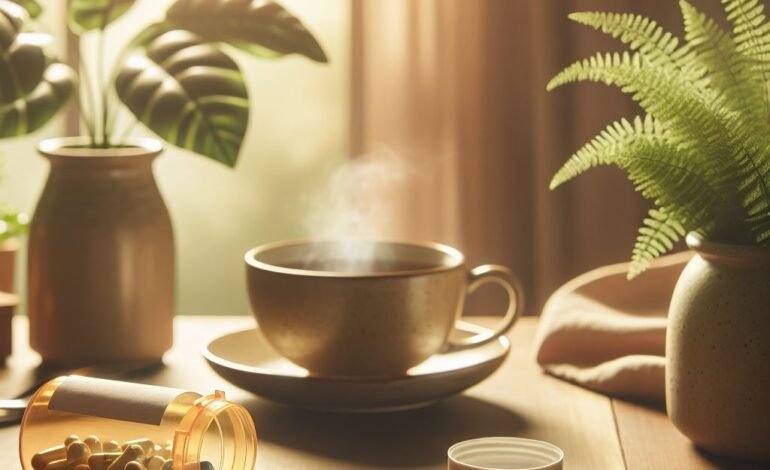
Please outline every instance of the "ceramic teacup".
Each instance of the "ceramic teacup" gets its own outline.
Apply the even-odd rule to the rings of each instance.
[[[544,441],[529,439],[509,437],[488,437],[459,442],[448,449],[448,470],[562,470],[564,457],[563,451],[555,445]]]
[[[414,243],[381,241],[306,240],[271,243],[246,252],[248,291],[252,310],[266,339],[283,356],[318,376],[389,376],[400,375],[443,349],[472,347],[495,340],[512,326],[520,315],[523,298],[519,283],[506,267],[485,264],[469,271],[462,253],[451,247],[435,243]],[[494,331],[460,339],[449,336],[462,314],[466,294],[488,282],[496,283],[506,290],[509,300],[508,308],[498,327]]]

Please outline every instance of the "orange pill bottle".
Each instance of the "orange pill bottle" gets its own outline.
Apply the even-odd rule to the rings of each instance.
[[[178,389],[74,376],[58,377],[43,386],[32,397],[22,420],[20,436],[20,457],[23,470],[41,470],[61,468],[95,469],[108,468],[110,462],[136,442],[144,449],[129,449],[142,457],[123,456],[123,459],[134,458],[147,469],[202,470],[253,470],[256,458],[257,437],[253,420],[246,409],[225,399],[224,393],[219,391],[207,396]],[[91,447],[85,450],[84,441]]]

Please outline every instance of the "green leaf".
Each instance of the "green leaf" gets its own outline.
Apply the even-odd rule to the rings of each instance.
[[[765,84],[770,83],[770,25],[767,21],[764,12],[764,5],[757,0],[722,0],[728,19],[733,24],[733,39],[737,51],[750,59],[753,66],[762,77]],[[765,87],[764,106],[770,106],[770,91]]]
[[[23,96],[12,102],[0,106],[0,138],[20,136],[34,131],[40,128],[45,124],[66,104],[73,92],[76,78],[73,70],[64,64],[54,63],[47,67],[41,80],[30,94]]]
[[[4,53],[9,49],[21,31],[29,16],[23,8],[17,4],[6,0],[0,0],[0,50]]]
[[[553,188],[594,166],[613,164],[626,171],[639,192],[681,222],[696,227],[711,226],[715,220],[728,227],[743,239],[749,238],[749,230],[742,221],[744,213],[739,200],[722,193],[714,181],[718,179],[703,168],[691,164],[693,157],[689,150],[672,142],[666,130],[649,115],[643,119],[637,117],[632,124],[625,120],[614,123],[585,145],[558,171],[551,184]]]
[[[227,43],[262,58],[273,58],[293,54],[299,54],[318,62],[327,62],[327,56],[315,38],[297,18],[277,3],[260,0],[177,0],[167,11],[166,21],[173,27],[191,31],[209,41]]]
[[[616,163],[624,147],[643,140],[651,144],[659,142],[665,145],[670,145],[661,124],[650,115],[646,115],[644,118],[636,117],[632,123],[624,119],[615,122],[610,125],[571,157],[554,176],[550,184],[552,190],[589,169],[596,166]]]
[[[685,231],[697,231],[709,239],[721,242],[770,246],[770,127],[768,123],[770,68],[770,25],[759,0],[722,0],[728,19],[733,25],[732,36],[684,0],[680,0],[685,26],[685,41],[682,45],[653,21],[636,15],[608,13],[582,13],[570,15],[572,19],[619,38],[633,50],[629,53],[599,54],[568,66],[548,83],[548,90],[576,81],[594,81],[618,87],[642,107],[648,116],[630,123],[624,120],[614,123],[579,150],[554,177],[551,186],[555,187],[596,165],[611,164],[625,170],[638,191],[658,207],[644,222],[633,254],[630,278],[644,270],[652,259],[670,250]]]
[[[765,84],[762,77],[752,65],[750,60],[743,54],[738,52],[732,38],[714,21],[684,0],[679,0],[684,20],[687,44],[695,53],[691,60],[707,70],[706,83],[725,96],[724,105],[740,113],[745,119],[746,124],[763,126],[767,118],[767,107],[756,105],[764,100]]]
[[[160,137],[172,144],[208,157],[232,167],[236,164],[240,148],[246,132],[249,114],[248,94],[241,71],[230,57],[214,45],[187,31],[176,30],[164,33],[150,42],[144,50],[137,51],[129,55],[115,81],[117,94],[136,117]]]
[[[93,30],[104,29],[109,24],[121,16],[134,5],[135,0],[72,0],[69,9],[69,20],[71,28],[75,31],[80,33]]]
[[[679,39],[671,33],[666,31],[654,21],[646,17],[639,15],[623,13],[582,12],[569,14],[569,18],[574,21],[594,28],[622,41],[629,46],[632,51],[637,51],[650,63],[659,67],[675,69],[680,72],[690,75],[692,79],[697,78],[702,72],[692,69],[689,57],[689,47],[679,47]]]
[[[9,0],[21,6],[29,14],[30,18],[35,19],[41,14],[43,10],[40,4],[35,0]]]
[[[18,5],[3,1],[0,4],[0,138],[19,136],[27,134],[40,128],[65,105],[75,88],[76,78],[74,71],[66,65],[56,62],[45,53],[45,48],[50,41],[50,36],[39,33],[21,33],[27,15]]]
[[[652,260],[672,250],[675,244],[686,232],[682,225],[664,209],[651,209],[649,213],[649,217],[644,219],[643,225],[640,229],[633,251],[632,258],[627,277],[633,279],[646,270]]]
[[[0,204],[0,242],[4,242],[11,239],[18,237],[23,234],[28,230],[29,220],[27,214],[20,212],[8,204],[2,203],[4,204]]]

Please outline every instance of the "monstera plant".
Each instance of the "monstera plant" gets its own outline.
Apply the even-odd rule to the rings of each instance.
[[[37,150],[50,161],[50,172],[29,228],[27,303],[31,345],[48,362],[73,365],[93,363],[95,357],[102,362],[157,361],[171,345],[174,309],[175,248],[171,220],[152,173],[152,163],[164,146],[156,139],[133,138],[128,134],[139,122],[168,144],[193,152],[229,167],[236,166],[248,125],[251,102],[245,78],[232,54],[240,50],[245,58],[273,59],[295,54],[322,63],[328,60],[320,45],[300,21],[279,4],[261,0],[171,0],[162,20],[144,27],[120,49],[109,46],[107,40],[114,27],[137,2],[133,0],[69,0],[68,9],[69,30],[82,38],[79,74],[47,55],[43,38],[26,19],[40,15],[42,3],[34,0],[0,0],[0,104],[0,136],[22,135],[39,128],[57,112],[77,88],[79,113],[86,135],[43,140]],[[116,330],[118,335],[90,335],[87,341],[72,342],[86,332]],[[144,326],[141,339],[121,329],[130,323]]]
[[[166,142],[210,158],[231,167],[235,166],[248,123],[249,97],[243,74],[229,52],[238,49],[258,58],[275,58],[291,54],[299,54],[317,62],[327,62],[326,55],[314,37],[298,19],[277,3],[258,0],[176,0],[168,9],[164,20],[146,27],[120,53],[113,70],[105,70],[106,40],[111,25],[135,5],[136,0],[72,0],[69,6],[69,28],[80,37],[94,36],[99,46],[93,65],[86,54],[81,55],[80,114],[92,148],[108,148],[122,145],[122,138],[116,138],[116,117],[121,103],[141,122]],[[43,10],[38,0],[0,0],[0,49],[5,54],[0,69],[0,137],[24,135],[39,128],[63,107],[75,87],[76,77],[72,69],[46,54],[46,35],[25,31],[26,17],[36,18]]]

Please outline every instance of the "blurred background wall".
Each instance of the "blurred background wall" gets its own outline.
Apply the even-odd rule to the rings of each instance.
[[[262,62],[241,54],[234,55],[248,76],[249,90],[254,102],[249,130],[239,164],[234,170],[170,147],[156,163],[156,175],[175,224],[178,262],[178,314],[247,314],[242,255],[249,248],[268,241],[318,234],[334,235],[333,213],[359,211],[363,217],[354,219],[365,235],[429,239],[452,243],[467,252],[471,264],[494,262],[511,266],[523,279],[529,298],[529,313],[537,313],[550,292],[571,277],[596,266],[629,259],[636,231],[648,207],[617,169],[599,168],[551,193],[547,185],[553,173],[574,151],[613,120],[636,115],[639,109],[617,90],[594,84],[579,84],[546,94],[546,81],[569,63],[599,51],[620,50],[619,43],[567,19],[568,12],[584,10],[629,11],[648,15],[681,36],[681,18],[676,1],[589,0],[281,0],[317,35],[332,62],[324,66],[294,57]],[[33,150],[39,139],[67,132],[62,117],[35,135],[0,143],[5,162],[0,198],[32,212],[47,172],[47,165]],[[115,25],[109,50],[116,50],[145,24],[161,16],[169,0],[139,0],[135,9]],[[61,39],[64,28],[63,1],[49,0],[44,23]],[[472,309],[483,314],[497,311],[499,300],[491,295],[488,300],[475,299]],[[698,7],[720,18],[719,0],[692,0]],[[24,291],[24,249],[17,272],[19,290]],[[94,49],[86,42],[82,48],[87,59]],[[66,53],[66,44],[58,42],[61,55]]]

